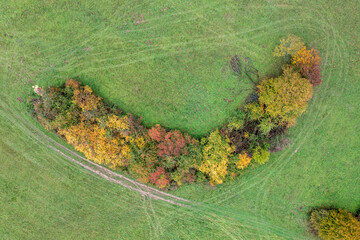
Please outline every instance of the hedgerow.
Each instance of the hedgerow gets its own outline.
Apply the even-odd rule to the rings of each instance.
[[[47,129],[55,132],[91,160],[99,164],[103,164],[111,168],[127,172],[143,183],[148,183],[163,189],[173,189],[185,183],[208,181],[211,185],[222,184],[228,177],[233,178],[246,168],[253,164],[264,164],[269,159],[272,140],[284,134],[288,128],[296,124],[296,119],[306,110],[308,102],[312,96],[314,86],[320,84],[320,66],[321,60],[316,49],[307,50],[300,38],[290,35],[287,39],[283,39],[273,55],[290,58],[288,62],[284,65],[282,74],[277,77],[260,79],[258,72],[248,57],[242,58],[236,55],[230,61],[231,68],[239,79],[246,76],[254,85],[254,91],[250,94],[246,103],[238,109],[224,126],[211,132],[208,136],[197,139],[179,130],[169,129],[156,125],[148,129],[142,125],[141,119],[129,113],[124,113],[115,107],[105,103],[101,97],[97,96],[89,86],[84,86],[78,81],[68,78],[62,87],[33,88],[35,92],[29,100],[32,104],[32,112],[37,119]]]

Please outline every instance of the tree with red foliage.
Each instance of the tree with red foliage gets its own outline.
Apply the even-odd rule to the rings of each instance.
[[[158,124],[155,125],[155,126],[150,129],[149,128],[148,134],[151,138],[152,139],[158,142],[163,140],[166,133],[166,130],[163,128]]]
[[[165,169],[162,167],[157,167],[157,170],[154,172],[149,174],[149,179],[150,183],[154,184],[160,188],[165,188],[170,182],[170,178],[169,173],[165,172]]]
[[[148,132],[149,136],[154,140],[158,142],[158,150],[157,152],[159,157],[174,156],[178,156],[181,154],[187,155],[188,153],[187,144],[192,144],[195,142],[194,141],[189,135],[185,134],[178,130],[173,130],[168,132],[163,128],[159,125],[155,125],[155,126],[151,128]]]
[[[158,144],[158,155],[162,157],[165,156],[179,156],[181,152],[182,153],[186,155],[188,154],[186,147],[185,149],[186,143],[182,133],[178,130],[173,130],[175,131],[168,132],[165,136],[163,141]]]
[[[321,72],[321,65],[319,64],[313,64],[313,65],[309,67],[310,66],[304,65],[300,66],[300,70],[301,74],[309,80],[309,82],[316,86],[320,85],[322,82],[321,77],[322,79]]]

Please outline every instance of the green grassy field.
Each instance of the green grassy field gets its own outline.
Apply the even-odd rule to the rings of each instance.
[[[309,208],[322,205],[342,207],[355,212],[360,208],[360,66],[360,5],[357,0],[347,1],[259,1],[109,1],[94,2],[78,1],[25,1],[4,1],[0,3],[0,232],[0,239],[314,239],[305,227]],[[161,201],[150,200],[90,173],[43,144],[45,139],[38,139],[29,128],[33,125],[66,146],[64,142],[47,132],[26,113],[25,104],[20,102],[30,93],[32,85],[59,85],[68,77],[79,78],[107,100],[122,109],[144,117],[143,122],[149,126],[159,122],[167,127],[182,129],[196,136],[201,136],[224,123],[233,110],[242,103],[249,91],[234,96],[234,90],[251,88],[250,82],[233,77],[227,63],[234,54],[250,57],[263,76],[278,72],[278,62],[272,56],[272,49],[287,32],[301,36],[309,45],[320,50],[323,61],[323,84],[317,88],[307,111],[289,133],[292,143],[288,149],[272,155],[269,163],[254,169],[248,169],[242,177],[212,189],[204,185],[185,186],[171,193],[193,201],[190,208],[177,207]],[[225,99],[233,100],[230,104]]]

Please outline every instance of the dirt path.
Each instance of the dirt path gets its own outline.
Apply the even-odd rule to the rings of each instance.
[[[31,123],[27,122],[12,110],[13,108],[9,107],[4,99],[0,104],[0,114],[1,114],[15,125],[34,138],[38,141],[46,146],[56,153],[61,155],[72,162],[97,175],[113,183],[118,184],[132,191],[138,192],[141,196],[163,201],[167,202],[171,204],[186,207],[186,203],[190,203],[190,201],[164,192],[128,178],[118,173],[114,172],[83,157],[54,140],[48,136]]]

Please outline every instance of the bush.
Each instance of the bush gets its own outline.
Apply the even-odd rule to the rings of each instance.
[[[308,50],[304,47],[296,53],[293,57],[292,62],[294,65],[298,66],[302,75],[308,79],[310,83],[311,83],[315,86],[317,86],[322,83],[321,76],[321,59],[319,55],[319,52],[315,49]]]
[[[203,152],[203,161],[200,166],[199,170],[208,176],[209,176],[211,185],[220,184],[222,183],[224,179],[228,172],[227,169],[229,161],[229,157],[230,157],[233,150],[230,146],[228,141],[222,138],[220,134],[218,129],[210,134],[208,138],[202,138]]]
[[[83,111],[93,111],[97,109],[100,103],[101,99],[101,98],[95,95],[92,90],[89,86],[85,86],[80,88],[75,89],[73,93],[74,93],[73,99],[75,104],[79,106]]]
[[[310,223],[312,228],[316,234],[318,234],[319,228],[322,220],[323,220],[328,216],[329,212],[329,210],[325,209],[317,209],[313,211],[312,212],[310,218]]]
[[[330,210],[320,209],[312,212],[310,220],[312,226],[317,232],[320,238],[326,240],[333,240],[337,239],[348,240],[360,240],[360,223],[351,213],[341,209],[334,209]]]
[[[143,183],[148,183],[149,181],[149,173],[151,169],[147,166],[142,165],[144,164],[139,163],[135,163],[131,165],[130,164],[130,169],[132,173],[133,173],[137,180]]]
[[[149,174],[149,179],[150,183],[154,184],[158,187],[161,188],[165,188],[170,182],[170,180],[169,173],[165,172],[165,169],[161,167],[158,167],[156,171],[152,173]]]
[[[109,129],[103,128],[96,123],[82,121],[80,124],[72,126],[66,129],[60,129],[59,134],[63,135],[69,144],[73,145],[75,148],[77,150],[84,153],[87,158],[97,163],[109,165],[111,168],[115,168],[127,166],[130,158],[131,149],[128,143],[132,140],[122,132],[118,132],[113,135],[107,133]]]
[[[297,118],[306,110],[307,104],[312,95],[312,85],[297,72],[290,66],[285,66],[283,69],[283,75],[277,78],[264,79],[258,87],[260,111],[262,108],[268,116],[272,118],[273,122],[277,124],[291,126],[295,124]]]
[[[230,118],[226,127],[230,130],[240,130],[244,125],[246,117],[245,112],[240,110],[236,110],[235,114],[232,116]]]
[[[244,111],[245,111],[248,118],[253,121],[259,120],[263,118],[265,118],[265,114],[263,106],[262,106],[257,102],[251,102],[253,103],[249,103],[244,106]]]
[[[152,139],[158,142],[158,156],[162,157],[173,156],[178,156],[181,154],[188,155],[188,144],[195,144],[196,140],[192,138],[188,135],[183,133],[178,130],[172,130],[168,132],[163,128],[159,125],[157,125],[149,129],[148,133],[151,138]]]
[[[79,110],[77,106],[72,102],[72,92],[67,89],[63,89],[55,87],[50,87],[42,90],[41,101],[35,100],[33,104],[34,106],[34,111],[38,120],[43,124],[46,129],[51,130],[56,130],[63,127],[76,123]]]
[[[166,130],[163,128],[158,124],[155,125],[155,126],[150,129],[149,128],[148,134],[151,138],[152,139],[158,142],[163,141],[164,139],[165,133],[166,135]]]
[[[253,155],[252,157],[255,162],[260,164],[261,165],[265,163],[269,160],[270,154],[270,152],[266,149],[263,148],[259,146],[253,150]]]
[[[313,49],[309,50],[304,46],[293,56],[292,60],[292,64],[297,65],[305,66],[310,67],[315,64],[320,64],[321,60],[321,59],[317,50],[312,48]]]
[[[172,179],[176,182],[178,186],[182,185],[185,182],[191,183],[195,181],[197,178],[196,173],[197,175],[197,170],[199,167],[201,163],[201,156],[202,152],[201,151],[201,147],[198,142],[189,146],[189,154],[185,155],[181,155],[177,157],[175,157],[176,162],[176,166],[172,174],[171,175],[171,179]]]
[[[238,169],[242,169],[247,168],[251,161],[251,157],[246,153],[242,153],[244,154],[239,154],[239,160],[236,164],[236,166]]]
[[[273,129],[277,127],[277,126],[274,121],[271,118],[267,117],[269,118],[265,118],[261,119],[261,120],[259,124],[259,128],[262,134],[265,135],[269,134],[269,132]]]
[[[277,46],[275,48],[273,55],[277,57],[281,57],[289,55],[293,55],[297,53],[304,45],[304,42],[298,37],[294,35],[290,34],[287,37],[280,40],[280,44]]]

